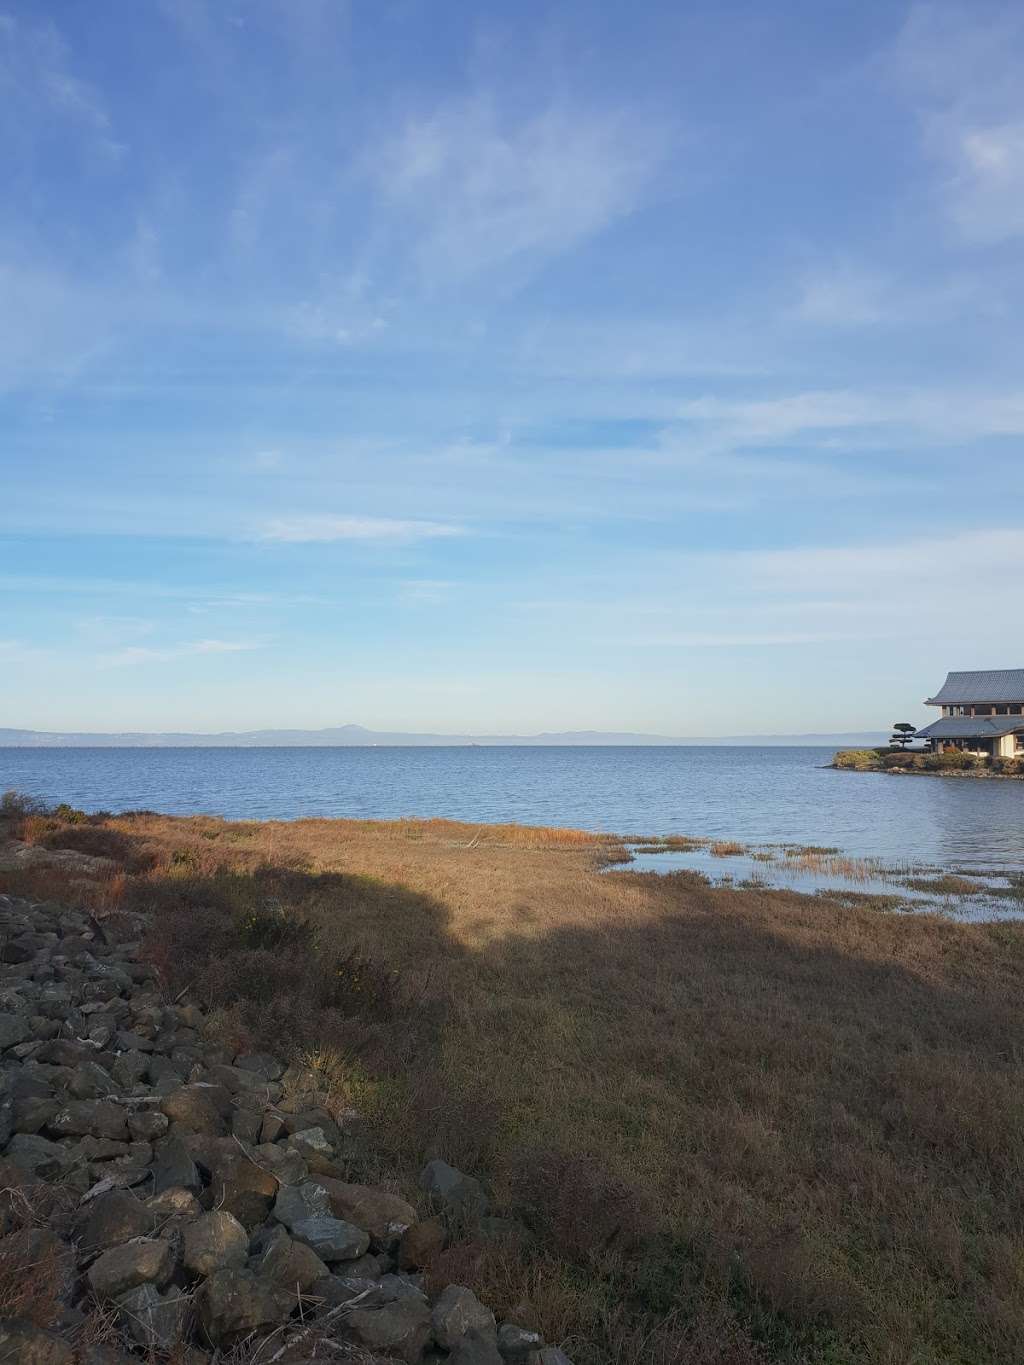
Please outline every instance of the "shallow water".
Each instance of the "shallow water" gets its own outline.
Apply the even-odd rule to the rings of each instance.
[[[734,839],[749,845],[786,843],[837,846],[852,857],[970,869],[1024,868],[1024,783],[848,772],[829,769],[831,747],[474,747],[425,748],[139,748],[0,749],[0,789],[15,788],[51,802],[64,800],[88,810],[146,808],[177,814],[210,813],[236,818],[352,817],[356,818],[445,817],[476,821],[510,821],[649,835],[681,834]]]
[[[606,871],[673,873],[681,871],[698,872],[714,885],[755,886],[796,891],[806,894],[846,894],[849,898],[880,897],[889,908],[910,911],[938,911],[960,920],[977,922],[1024,918],[1024,900],[992,894],[1009,887],[1005,875],[974,876],[979,888],[971,893],[946,894],[932,890],[925,891],[907,885],[907,877],[931,879],[946,869],[920,865],[892,866],[878,860],[865,861],[847,871],[842,866],[848,860],[823,858],[820,867],[808,867],[795,858],[787,857],[784,849],[747,849],[742,854],[716,855],[708,848],[651,853],[631,848],[631,862],[612,865]]]

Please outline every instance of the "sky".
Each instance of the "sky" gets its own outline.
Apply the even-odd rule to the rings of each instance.
[[[488,733],[594,728],[694,735],[882,729],[898,718],[918,722],[947,669],[1024,666],[1017,638],[1024,549],[1024,7],[1018,4],[727,0],[519,0],[100,0],[0,0],[0,725],[61,730],[209,730],[342,725]]]

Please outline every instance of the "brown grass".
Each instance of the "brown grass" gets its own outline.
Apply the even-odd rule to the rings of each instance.
[[[746,846],[736,840],[718,840],[711,843],[709,850],[713,856],[718,857],[740,856],[746,852]]]
[[[260,1041],[312,1054],[340,1092],[367,1116],[378,1165],[409,1182],[423,1156],[441,1155],[488,1180],[499,1208],[524,1220],[533,1235],[527,1248],[464,1240],[444,1255],[497,1306],[530,1318],[583,1365],[752,1365],[756,1362],[992,1365],[1024,1356],[1024,1233],[1017,1210],[1024,1159],[1024,1027],[1018,1006],[1024,970],[1024,926],[954,924],[932,916],[897,917],[784,892],[712,888],[696,877],[597,873],[613,843],[595,836],[432,822],[241,824],[138,815],[101,822],[130,842],[136,872],[126,871],[121,903],[155,913],[151,949],[172,991],[189,986],[236,1045]]]

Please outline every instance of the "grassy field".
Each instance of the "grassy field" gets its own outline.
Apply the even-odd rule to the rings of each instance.
[[[367,1114],[379,1167],[410,1183],[422,1158],[439,1154],[486,1180],[500,1209],[526,1222],[533,1235],[526,1245],[487,1242],[469,1230],[435,1273],[475,1285],[497,1307],[534,1320],[582,1365],[752,1365],[755,1361],[975,1365],[1024,1359],[1024,1021],[1024,928],[892,915],[784,892],[710,888],[699,876],[601,872],[622,853],[614,841],[580,832],[429,822],[232,823],[144,814],[83,818],[10,811],[7,832],[35,843],[110,856],[118,866],[92,884],[51,869],[0,874],[0,889],[154,912],[150,951],[172,993],[186,989],[216,1013],[226,1043],[285,1046],[321,1066],[339,1096]]]

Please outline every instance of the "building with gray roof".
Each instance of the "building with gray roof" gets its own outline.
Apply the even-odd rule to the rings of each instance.
[[[915,738],[925,740],[933,751],[960,749],[973,753],[999,757],[1013,757],[1024,752],[1024,668],[1018,669],[949,672],[941,689],[924,704],[941,708],[941,718],[915,733]]]

